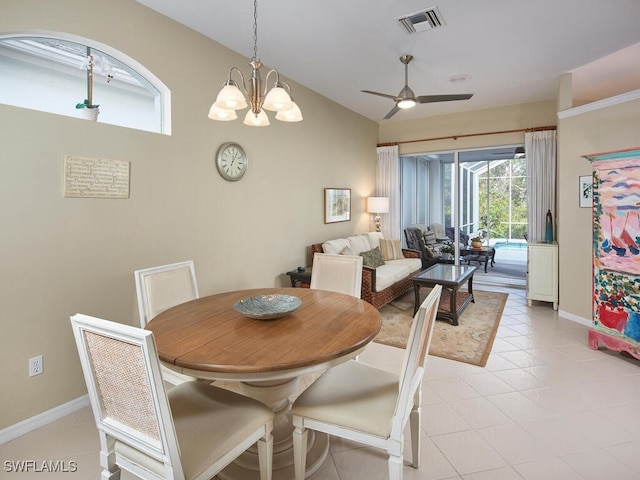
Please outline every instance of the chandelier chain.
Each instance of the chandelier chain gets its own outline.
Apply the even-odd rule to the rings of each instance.
[[[254,0],[254,34],[253,38],[254,42],[254,55],[253,59],[257,61],[259,61],[257,50],[258,35],[257,32],[257,0]]]

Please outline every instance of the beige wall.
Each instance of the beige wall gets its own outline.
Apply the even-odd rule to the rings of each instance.
[[[302,123],[287,124],[273,120],[270,127],[255,129],[238,122],[213,122],[205,116],[231,65],[248,70],[248,60],[130,0],[63,0],[3,0],[0,33],[28,29],[67,32],[109,45],[142,63],[172,89],[172,136],[168,136],[0,105],[0,203],[1,207],[0,274],[0,429],[86,394],[68,318],[77,311],[130,324],[138,324],[133,270],[193,258],[202,295],[240,288],[288,285],[286,271],[309,262],[309,244],[370,229],[370,217],[364,211],[364,199],[374,192],[378,125],[294,83],[292,89],[306,119]],[[63,155],[68,154],[131,161],[131,192],[128,200],[68,199],[62,197]],[[244,146],[250,158],[249,171],[240,182],[228,183],[218,175],[213,160],[217,147],[225,141],[235,141]],[[353,199],[351,222],[323,224],[323,187],[350,187]],[[43,353],[45,374],[28,378],[28,358]]]
[[[627,102],[561,118],[558,123],[558,232],[559,254],[560,306],[561,313],[577,319],[591,320],[592,258],[592,222],[591,209],[578,207],[578,176],[591,174],[591,165],[583,156],[589,154],[623,149],[640,147],[640,99]]]
[[[557,124],[556,105],[554,101],[548,101],[488,109],[456,114],[428,117],[420,120],[388,123],[382,123],[380,129],[380,143],[409,141],[481,133],[530,128]],[[421,142],[413,142],[399,145],[400,154],[448,151],[524,143],[524,132],[476,136]]]

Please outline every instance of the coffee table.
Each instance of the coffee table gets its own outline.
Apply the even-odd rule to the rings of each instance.
[[[487,267],[490,261],[492,268],[495,263],[495,248],[486,246],[479,248],[469,248],[469,247],[461,249],[460,252],[461,261],[466,261],[468,265],[472,261],[478,261],[481,266],[484,262],[484,272],[487,273]]]
[[[436,318],[449,320],[453,326],[457,326],[459,316],[470,302],[474,302],[472,287],[473,275],[477,267],[472,266],[441,264],[436,264],[411,278],[414,285],[415,299],[414,316],[420,305],[420,294],[419,292],[421,287],[433,287],[441,284],[443,288]],[[459,292],[460,287],[464,285],[467,281],[467,291]]]

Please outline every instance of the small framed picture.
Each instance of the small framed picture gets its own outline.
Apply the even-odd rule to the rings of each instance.
[[[324,188],[324,209],[325,213],[324,218],[324,223],[333,223],[337,222],[350,221],[351,197],[351,189],[339,188]]]
[[[593,195],[592,188],[593,188],[592,181],[592,175],[588,175],[584,176],[579,176],[579,206],[582,208],[592,208]]]

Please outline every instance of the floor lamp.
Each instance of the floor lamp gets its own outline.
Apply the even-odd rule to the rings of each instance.
[[[375,221],[376,231],[379,232],[381,231],[381,220],[380,213],[389,213],[389,198],[385,197],[368,197],[367,202],[367,213],[375,213]]]

